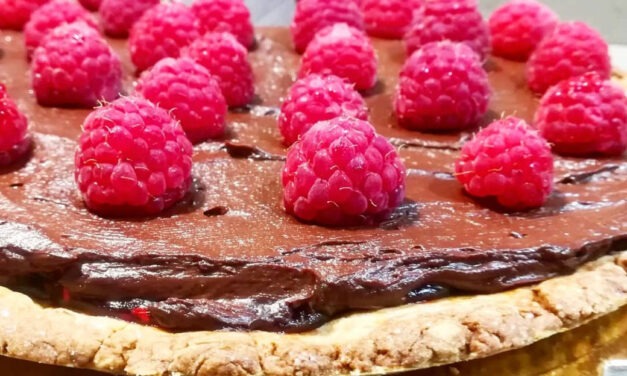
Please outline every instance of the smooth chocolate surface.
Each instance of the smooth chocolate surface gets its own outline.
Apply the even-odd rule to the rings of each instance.
[[[21,33],[1,32],[0,79],[30,120],[36,148],[24,163],[2,171],[0,178],[0,270],[5,284],[30,285],[49,298],[64,297],[58,303],[103,308],[108,312],[128,313],[134,307],[147,307],[151,323],[175,330],[229,328],[296,331],[309,329],[344,311],[391,306],[444,296],[453,292],[489,293],[539,281],[570,272],[583,263],[611,251],[627,248],[627,158],[581,159],[556,157],[556,190],[544,208],[525,213],[506,214],[468,197],[451,173],[460,146],[471,134],[422,134],[397,127],[392,111],[392,96],[405,55],[401,42],[374,40],[379,57],[379,84],[366,94],[372,120],[378,131],[397,145],[408,170],[406,203],[377,228],[328,228],[302,223],[283,212],[280,173],[285,152],[276,123],[277,109],[296,75],[300,57],[291,51],[287,28],[258,29],[259,47],[249,56],[256,75],[258,101],[253,107],[229,113],[227,138],[195,146],[194,185],[186,200],[158,218],[106,220],[86,211],[74,183],[73,151],[87,110],[38,107],[31,89]],[[485,122],[512,113],[531,122],[538,101],[526,88],[523,65],[494,58],[487,65],[494,94]],[[125,60],[127,91],[132,91],[132,69],[123,40],[110,42]]]

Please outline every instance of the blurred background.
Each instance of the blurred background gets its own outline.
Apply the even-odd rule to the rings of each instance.
[[[627,44],[627,0],[546,0],[542,1],[550,6],[565,20],[581,20],[587,22],[598,30],[607,38],[610,43],[618,43]],[[290,23],[295,4],[294,0],[245,0],[253,15],[253,24],[258,25],[286,25]],[[506,1],[502,0],[478,0],[486,17],[497,7]]]

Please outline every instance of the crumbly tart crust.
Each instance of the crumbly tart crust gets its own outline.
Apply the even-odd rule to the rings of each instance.
[[[587,264],[574,274],[549,280],[539,284],[498,294],[451,298],[364,313],[353,314],[333,321],[316,330],[300,334],[285,334],[262,332],[230,332],[224,331],[172,333],[111,318],[91,316],[63,309],[43,306],[22,294],[0,287],[0,340],[2,355],[49,364],[93,369],[118,374],[141,375],[320,375],[377,374],[424,368],[482,357],[525,346],[554,334],[571,329],[627,305],[627,250]]]

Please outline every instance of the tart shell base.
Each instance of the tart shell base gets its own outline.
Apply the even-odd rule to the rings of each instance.
[[[335,320],[314,331],[301,334],[285,334],[261,332],[229,332],[225,331],[172,333],[111,318],[91,316],[63,309],[43,306],[24,295],[0,287],[0,341],[1,355],[55,365],[93,369],[110,373],[136,375],[262,375],[377,374],[424,368],[483,357],[522,347],[560,332],[569,330],[627,305],[627,251],[588,264],[572,275],[553,279],[533,286],[496,294],[444,299],[430,302],[349,315]]]

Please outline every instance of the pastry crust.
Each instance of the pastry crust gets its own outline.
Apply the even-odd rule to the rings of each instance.
[[[24,295],[0,287],[0,340],[2,355],[49,364],[94,369],[107,372],[134,375],[299,375],[384,373],[423,368],[483,357],[525,346],[552,335],[578,326],[627,305],[627,251],[588,264],[572,275],[557,278],[532,286],[497,294],[452,298],[350,315],[335,320],[314,331],[300,334],[284,334],[261,332],[190,332],[174,334],[112,318],[91,316],[63,309],[42,306]]]

